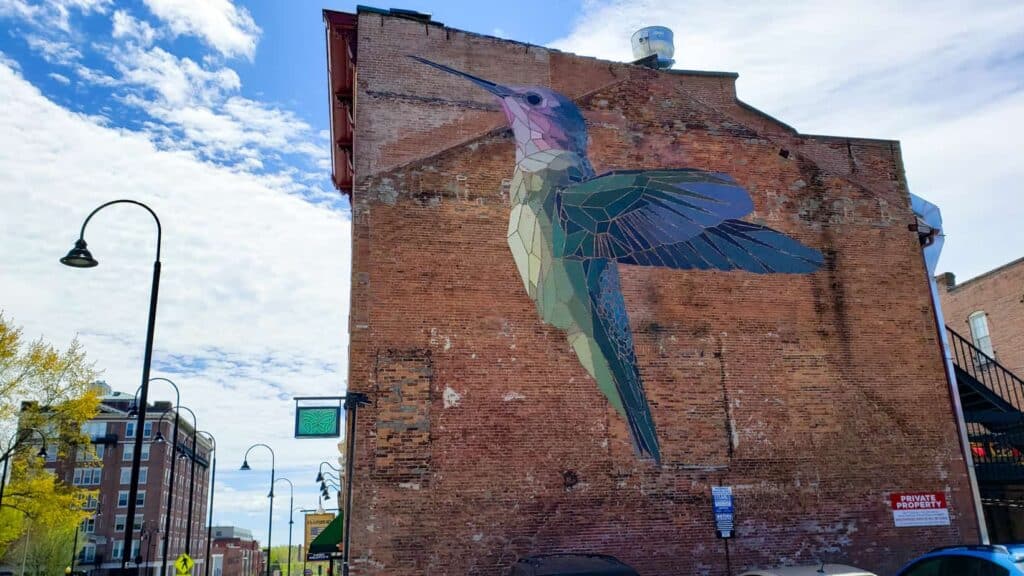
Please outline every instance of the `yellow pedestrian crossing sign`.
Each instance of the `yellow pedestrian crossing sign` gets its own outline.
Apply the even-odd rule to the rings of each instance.
[[[194,560],[187,554],[183,553],[175,560],[174,565],[178,575],[185,575],[190,574],[194,566]]]

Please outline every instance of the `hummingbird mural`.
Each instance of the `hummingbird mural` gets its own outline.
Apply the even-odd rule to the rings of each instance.
[[[728,175],[695,169],[621,170],[596,175],[587,156],[588,135],[584,116],[569,98],[548,88],[503,86],[415,55],[409,58],[465,79],[497,97],[516,140],[516,164],[510,191],[511,211],[508,232],[508,244],[527,292],[543,321],[565,332],[575,354],[611,404],[626,419],[638,455],[661,462],[659,442],[638,367],[625,303],[620,288],[618,264],[701,270],[737,270],[756,273],[811,273],[822,265],[822,254],[773,229],[739,220],[754,209],[749,194]]]

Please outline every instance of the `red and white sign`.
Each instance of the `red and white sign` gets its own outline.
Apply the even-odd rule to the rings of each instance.
[[[915,493],[894,493],[890,495],[890,501],[895,527],[939,526],[950,525],[949,513],[944,492],[917,492]]]

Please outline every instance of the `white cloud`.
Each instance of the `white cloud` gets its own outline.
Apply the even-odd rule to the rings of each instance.
[[[153,14],[166,23],[172,33],[176,35],[194,35],[199,37],[222,54],[226,56],[244,56],[251,60],[254,55],[257,42],[261,31],[246,8],[236,6],[229,0],[143,0]]]
[[[142,210],[128,206],[109,207],[93,219],[85,236],[101,266],[85,271],[61,267],[56,259],[68,250],[86,213],[104,201],[125,196],[148,203],[160,216],[164,227],[163,266],[156,334],[154,374],[168,376],[181,386],[183,404],[189,405],[218,440],[222,461],[232,465],[250,443],[263,440],[277,449],[278,469],[303,466],[335,452],[334,441],[297,441],[292,438],[292,396],[340,393],[347,373],[344,330],[348,300],[349,227],[347,213],[311,204],[289,193],[290,180],[284,176],[260,177],[198,161],[190,152],[160,151],[143,134],[102,126],[88,116],[72,113],[48,100],[9,66],[0,67],[0,207],[0,222],[10,274],[0,275],[0,286],[5,314],[25,327],[27,337],[43,336],[60,346],[77,334],[114,388],[132,392],[138,382],[154,245],[154,224]],[[154,385],[151,399],[168,398],[167,390]]]
[[[67,66],[73,65],[83,57],[80,51],[67,42],[48,39],[37,35],[27,35],[25,39],[29,47],[40,55],[43,59],[52,64]]]
[[[70,31],[70,17],[73,10],[83,14],[88,14],[93,12],[105,13],[112,0],[44,0],[40,2],[29,2],[25,0],[0,0],[0,17],[14,17],[25,21],[43,30],[50,30],[54,28],[66,32]]]
[[[123,10],[118,10],[114,12],[112,19],[112,36],[115,38],[124,38],[135,41],[142,46],[150,46],[158,36],[157,31],[147,22],[136,19],[127,12]]]
[[[63,75],[56,73],[49,73],[48,76],[54,80],[64,85],[70,85],[70,79]]]
[[[1006,195],[1005,189],[1024,179],[1024,169],[1008,156],[1011,147],[994,134],[1014,134],[1024,129],[1024,88],[1020,38],[1024,38],[1024,4],[1014,0],[913,2],[895,3],[878,0],[800,0],[779,4],[748,1],[730,3],[727,8],[714,0],[589,1],[570,35],[552,44],[559,49],[620,61],[632,60],[629,37],[639,27],[655,24],[671,27],[675,34],[677,68],[737,71],[739,97],[804,132],[901,139],[911,189],[941,206],[948,232],[960,231],[960,239],[949,236],[941,266],[968,277],[1020,256],[1024,235],[1016,231],[1005,205],[996,200]],[[983,254],[973,253],[967,246],[990,246]],[[965,174],[973,175],[966,187]]]

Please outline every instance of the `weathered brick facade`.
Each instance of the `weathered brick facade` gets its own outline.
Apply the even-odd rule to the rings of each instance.
[[[350,326],[350,388],[368,393],[373,403],[358,413],[351,547],[354,574],[501,574],[520,555],[564,551],[612,553],[647,574],[730,574],[750,566],[784,562],[845,561],[886,573],[929,547],[977,539],[964,465],[957,442],[924,270],[897,142],[802,135],[737,100],[734,74],[655,70],[572,55],[365,10],[358,15],[353,207],[353,281]],[[573,355],[562,332],[543,324],[523,287],[506,242],[514,143],[490,94],[405,57],[419,55],[503,84],[544,84],[576,99],[591,132],[590,156],[598,173],[617,168],[691,167],[729,173],[749,191],[757,209],[747,220],[769,225],[826,254],[826,267],[811,275],[761,275],[621,266],[622,280],[640,368],[662,443],[662,466],[636,459],[626,426]],[[946,490],[953,520],[950,527],[894,529],[888,505],[889,492]],[[709,494],[712,485],[734,486],[738,535],[727,543],[715,538]]]
[[[940,301],[947,324],[965,338],[971,339],[969,317],[976,312],[984,312],[996,360],[1005,367],[1019,376],[1024,376],[1024,259],[1019,259],[957,285],[952,273],[941,274],[937,279]]]

